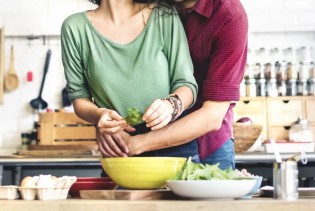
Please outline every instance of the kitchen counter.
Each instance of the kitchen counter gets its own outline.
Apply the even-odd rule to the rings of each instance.
[[[14,165],[34,165],[43,164],[50,165],[48,164],[56,165],[57,162],[60,165],[69,165],[74,163],[77,165],[100,165],[99,159],[102,157],[98,156],[58,156],[22,156],[18,155],[6,156],[0,156],[0,165],[7,165],[5,164]],[[251,163],[271,163],[275,161],[274,153],[253,152],[255,153],[240,153],[235,155],[236,163],[244,163],[242,162]],[[307,158],[309,162],[315,161],[315,153],[306,153]],[[282,159],[287,159],[295,153],[281,153]]]
[[[22,173],[25,169],[30,168],[36,168],[40,169],[47,168],[54,169],[58,167],[71,170],[69,169],[75,168],[78,170],[83,170],[84,168],[88,168],[87,171],[91,172],[97,170],[101,170],[100,156],[39,156],[14,155],[10,156],[0,156],[0,185],[1,183],[1,177],[5,168],[10,168],[13,176],[12,182],[8,184],[19,184],[19,183],[24,175]],[[272,174],[272,164],[275,160],[274,154],[257,152],[255,153],[244,153],[236,154],[235,156],[237,168],[247,168],[251,165],[255,167],[263,168],[265,166],[264,172],[256,172],[256,174],[259,174],[267,178]],[[315,165],[315,153],[306,153],[309,164],[306,166],[310,166],[304,174],[304,171],[300,171],[301,176],[309,178],[315,177],[315,174],[311,168]],[[281,154],[282,158],[286,159],[295,153],[287,153],[285,154]],[[255,169],[250,171],[255,172]],[[308,180],[312,182],[312,179]]]
[[[50,201],[44,201],[36,200],[32,201],[18,200],[1,200],[1,211],[9,211],[16,210],[31,211],[35,210],[46,211],[58,210],[77,211],[87,211],[85,210],[94,211],[98,210],[107,211],[119,211],[123,210],[134,211],[167,211],[171,210],[190,211],[194,210],[203,211],[215,210],[228,211],[237,211],[252,210],[259,211],[274,210],[297,211],[301,210],[306,211],[310,211],[315,209],[315,202],[314,198],[305,198],[294,201],[277,200],[270,198],[253,198],[255,199],[237,200],[200,200],[202,201],[194,200],[149,200],[143,201],[109,200],[97,200],[77,199],[73,199]]]

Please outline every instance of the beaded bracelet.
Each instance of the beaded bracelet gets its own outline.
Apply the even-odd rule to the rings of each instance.
[[[181,100],[178,95],[174,94],[170,94],[170,95],[166,97],[161,99],[162,100],[166,100],[170,102],[174,110],[172,114],[172,117],[171,122],[172,122],[177,119],[177,118],[181,113],[183,109],[183,104]]]

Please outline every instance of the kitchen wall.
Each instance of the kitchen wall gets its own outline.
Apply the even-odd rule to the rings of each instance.
[[[30,106],[29,102],[38,95],[43,74],[43,70],[46,52],[48,49],[52,49],[52,56],[44,87],[42,96],[44,100],[48,102],[49,108],[58,109],[61,107],[61,91],[65,85],[61,57],[59,37],[49,35],[59,35],[60,27],[64,18],[73,13],[95,8],[96,7],[87,0],[0,0],[0,27],[5,27],[6,38],[5,41],[5,48],[6,58],[5,69],[8,70],[9,64],[10,47],[13,45],[15,50],[15,68],[19,77],[20,83],[17,90],[10,92],[5,92],[3,105],[0,105],[0,153],[14,151],[21,146],[20,134],[32,130],[34,118],[36,118]],[[298,48],[304,46],[311,48],[315,46],[315,1],[311,0],[241,0],[248,14],[250,26],[249,41],[249,47],[252,49],[258,49],[262,47],[269,48],[285,48],[289,47]],[[30,41],[24,37],[26,35],[48,35],[44,44],[42,39],[38,39]],[[28,82],[26,76],[28,71],[34,72],[33,82]]]

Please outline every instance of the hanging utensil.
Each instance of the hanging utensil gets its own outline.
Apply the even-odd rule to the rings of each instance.
[[[44,101],[41,96],[42,94],[44,84],[47,72],[48,72],[48,68],[50,60],[51,54],[51,50],[49,49],[46,54],[46,58],[45,63],[43,76],[40,89],[39,94],[37,98],[32,100],[30,103],[31,107],[35,109],[41,110],[42,109],[46,109],[48,105],[47,102]]]
[[[274,139],[270,139],[270,142],[273,148],[273,150],[276,160],[276,162],[281,163],[282,163],[282,159],[280,154],[278,148]]]
[[[307,164],[307,157],[304,151],[303,151],[299,153],[297,153],[287,159],[287,161],[292,161],[299,162],[301,159],[302,164],[305,164],[303,165]]]
[[[14,48],[12,44],[11,48],[10,57],[10,65],[8,73],[5,77],[5,79],[4,86],[5,84],[5,89],[9,91],[13,91],[13,90],[17,89],[17,88],[19,84],[19,80],[15,70],[14,63]]]

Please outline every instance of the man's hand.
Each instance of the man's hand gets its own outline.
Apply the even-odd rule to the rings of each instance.
[[[124,131],[111,135],[103,134],[97,129],[96,130],[97,137],[97,141],[99,148],[99,149],[103,157],[127,157],[129,152],[128,146],[125,142],[122,137],[123,134],[125,138],[126,137],[130,137],[130,135]],[[126,129],[126,130],[130,132],[135,130],[134,129],[130,127]]]

